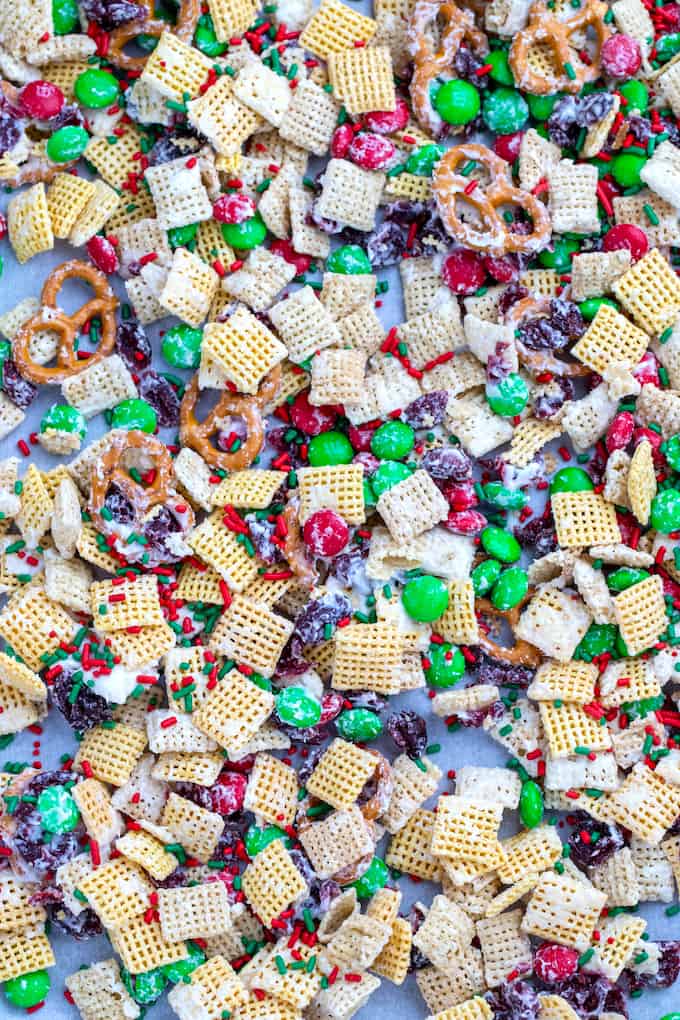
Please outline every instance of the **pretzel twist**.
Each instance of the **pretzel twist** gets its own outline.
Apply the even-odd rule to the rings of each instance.
[[[125,46],[140,34],[148,35],[158,38],[166,31],[171,30],[180,40],[188,45],[192,42],[197,22],[201,12],[200,0],[181,0],[177,21],[174,27],[164,20],[154,18],[152,3],[148,0],[138,0],[146,9],[146,16],[115,28],[109,35],[109,48],[106,59],[118,68],[128,70],[143,70],[148,57],[133,57],[123,52]]]
[[[289,566],[301,584],[310,588],[315,584],[318,578],[317,572],[309,560],[305,552],[304,542],[300,526],[297,506],[293,502],[289,501],[283,511],[282,515],[287,527],[287,532],[283,552]]]
[[[515,645],[510,648],[500,645],[480,629],[479,640],[479,645],[484,652],[492,658],[509,664],[537,668],[543,660],[542,654],[536,647],[521,639],[515,639]],[[487,617],[500,618],[506,621],[514,633],[519,620],[521,611],[524,606],[534,596],[534,591],[530,589],[520,602],[510,610],[499,610],[487,598],[476,598],[475,607],[477,613]]]
[[[585,365],[575,360],[566,361],[547,351],[532,351],[516,336],[515,345],[521,363],[536,376],[548,372],[556,376],[583,377],[590,374],[590,369]],[[512,305],[505,317],[505,322],[517,328],[524,320],[532,318],[538,318],[549,314],[551,301],[550,297],[542,297],[536,298],[529,296]]]
[[[131,430],[114,436],[99,460],[93,465],[91,477],[91,499],[90,508],[97,526],[103,522],[102,514],[108,490],[112,485],[116,486],[135,509],[137,521],[141,521],[154,506],[167,504],[170,494],[170,484],[174,474],[172,459],[165,445],[160,439],[140,430]],[[133,479],[123,463],[124,456],[131,450],[136,450],[153,461],[155,473],[152,483],[145,487]]]

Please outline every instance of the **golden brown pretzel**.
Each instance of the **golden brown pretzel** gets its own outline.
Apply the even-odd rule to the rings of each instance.
[[[143,34],[159,38],[166,31],[172,31],[183,43],[191,44],[201,10],[200,0],[181,0],[177,21],[174,27],[164,20],[154,18],[151,0],[138,0],[146,9],[146,16],[115,28],[109,35],[109,48],[107,54],[107,60],[119,68],[129,70],[142,70],[149,56],[137,57],[129,56],[123,52],[125,46],[136,37]]]
[[[548,243],[551,231],[550,217],[544,204],[534,195],[513,185],[509,163],[482,144],[468,143],[450,148],[434,167],[433,190],[441,218],[448,233],[464,246],[484,253],[499,256],[510,252],[527,254],[539,251]],[[528,235],[512,231],[500,211],[503,206],[521,207],[532,220],[532,231]],[[483,167],[489,178],[488,184],[475,184],[474,179],[459,173],[457,169],[471,163]],[[473,210],[479,222],[463,222],[459,215],[458,202]]]
[[[537,0],[530,9],[528,25],[516,34],[509,50],[508,59],[517,88],[533,94],[546,95],[559,92],[578,93],[586,83],[597,80],[601,70],[600,52],[604,43],[612,32],[603,19],[609,6],[601,0],[582,0],[580,8],[564,20],[557,17],[549,8],[545,0]],[[589,65],[580,59],[578,49],[570,40],[575,32],[585,32],[591,26],[595,32],[596,51]],[[546,70],[546,50],[552,56],[553,68]],[[532,51],[537,55],[532,67]]]
[[[485,653],[494,659],[514,665],[519,665],[537,669],[543,659],[541,652],[531,644],[521,639],[515,639],[515,644],[511,649],[498,644],[493,640],[480,628],[479,645]],[[531,588],[521,601],[511,609],[502,611],[496,608],[487,598],[476,598],[475,607],[477,613],[485,616],[504,619],[509,625],[514,633],[523,607],[534,596],[534,592]]]
[[[13,341],[13,358],[22,376],[32,382],[40,384],[58,384],[98,362],[113,351],[116,331],[115,312],[118,302],[105,275],[88,262],[71,260],[55,268],[44,281],[41,297],[41,309],[20,328]],[[80,279],[90,284],[95,292],[95,297],[86,302],[78,311],[70,316],[59,309],[55,300],[66,279]],[[30,347],[34,335],[45,330],[58,334],[56,358],[57,366],[51,367],[39,364],[31,358]],[[95,316],[101,320],[101,337],[97,349],[86,358],[80,359],[75,348],[76,339],[83,326]]]
[[[283,552],[290,568],[296,576],[299,582],[310,589],[317,581],[318,575],[306,554],[298,516],[298,508],[289,500],[282,514],[287,527],[287,532]]]
[[[548,372],[558,376],[582,377],[590,374],[590,369],[580,362],[574,360],[570,361],[563,360],[548,351],[533,351],[529,349],[516,336],[515,344],[520,362],[536,376]],[[537,318],[548,315],[550,311],[551,298],[529,296],[512,305],[505,317],[505,322],[517,327],[526,319]]]
[[[105,451],[92,467],[90,508],[93,516],[93,523],[100,529],[107,530],[101,516],[109,486],[115,485],[135,509],[137,521],[141,521],[154,506],[167,504],[170,494],[170,485],[174,472],[171,456],[165,445],[160,439],[140,430],[131,430],[114,436]],[[124,455],[131,450],[136,450],[154,462],[154,480],[145,487],[133,479],[123,463]]]
[[[249,466],[261,451],[264,441],[263,407],[277,395],[281,378],[281,368],[278,364],[262,381],[256,395],[251,396],[224,391],[217,403],[201,423],[194,413],[200,396],[197,374],[192,380],[185,391],[180,410],[180,436],[183,445],[191,447],[211,466],[226,471],[240,470]],[[220,420],[230,416],[242,417],[247,425],[247,436],[238,450],[232,453],[217,450],[210,441],[212,436],[220,430]]]
[[[375,769],[370,781],[374,779],[376,783],[376,790],[373,796],[361,806],[361,811],[366,821],[372,822],[387,810],[392,792],[393,786],[392,770],[390,764],[385,757],[376,750],[367,748],[366,751],[377,759]]]

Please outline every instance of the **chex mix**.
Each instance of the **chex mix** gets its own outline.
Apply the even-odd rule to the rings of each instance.
[[[28,298],[0,289],[0,748],[25,731],[18,757],[0,768],[0,975],[7,1007],[33,1013],[63,995],[84,1020],[136,1020],[164,994],[163,1015],[188,1020],[334,1020],[385,1015],[380,984],[411,985],[428,1020],[636,1020],[680,972],[680,715],[680,2],[656,0],[375,0],[372,12],[338,0],[179,0],[0,0],[0,235],[16,273],[47,263]],[[111,946],[50,991],[56,947],[105,933]],[[465,759],[464,728],[498,751],[496,766]],[[60,715],[73,731],[66,747],[45,746]],[[660,904],[648,932],[644,903]]]

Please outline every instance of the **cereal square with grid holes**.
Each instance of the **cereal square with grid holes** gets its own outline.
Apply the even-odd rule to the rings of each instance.
[[[83,1020],[136,1020],[140,1015],[139,1007],[127,990],[121,978],[118,961],[112,958],[86,966],[67,976],[65,980],[66,987]]]
[[[214,739],[232,755],[236,755],[255,735],[271,714],[274,707],[274,699],[271,693],[257,686],[237,671],[233,671],[223,678],[207,698],[199,710],[193,715],[196,725]]]
[[[427,472],[421,468],[380,495],[376,509],[383,519],[394,539],[399,542],[409,541],[431,528],[447,517],[449,510],[448,503]]]
[[[196,1020],[197,1016],[213,1018],[228,1017],[247,1001],[247,993],[242,981],[224,957],[218,954],[212,956],[203,964],[191,972],[188,982],[179,982],[168,995],[168,1002],[181,1020]]]
[[[600,913],[606,902],[606,895],[590,886],[567,875],[548,871],[541,876],[529,900],[521,928],[526,933],[583,951],[589,948],[593,931],[599,919]]]
[[[292,95],[292,99],[279,128],[281,138],[288,140],[318,156],[323,156],[328,151],[333,133],[337,125],[338,104],[333,97],[317,84],[307,79],[300,82]]]
[[[659,250],[654,248],[641,258],[614,283],[613,288],[614,295],[641,328],[653,334],[660,334],[669,326],[674,324],[680,311],[680,283],[674,271]]]
[[[253,859],[246,869],[242,881],[243,891],[250,906],[267,927],[286,908],[308,892],[308,886],[281,840],[274,840]]]
[[[182,157],[168,162],[146,168],[145,177],[157,211],[157,219],[159,226],[167,230],[210,219],[212,215],[212,205],[201,179],[200,167],[195,157],[189,158]]]
[[[208,323],[205,329],[203,342],[204,350],[214,358],[229,380],[243,393],[255,394],[262,379],[287,356],[287,348],[242,304],[224,323]]]
[[[251,811],[272,824],[277,824],[281,827],[292,824],[296,811],[298,795],[298,785],[297,774],[293,768],[269,754],[259,753],[257,757],[248,781],[244,802],[244,809]]]
[[[188,939],[206,938],[226,932],[232,925],[229,901],[226,887],[223,882],[218,881],[184,887],[158,889],[158,904],[159,916],[163,937],[170,942]]]
[[[197,49],[183,42],[172,31],[165,31],[161,35],[157,45],[147,60],[140,79],[146,82],[167,99],[180,103],[184,101],[186,96],[191,99],[198,95],[201,85],[205,82],[212,67],[212,61]]]
[[[268,314],[281,339],[286,345],[290,361],[297,363],[302,362],[323,348],[333,345],[339,346],[342,340],[340,330],[333,317],[309,285],[305,285],[290,296],[279,302],[270,309]]]
[[[338,221],[344,225],[363,231],[369,231],[374,228],[376,215],[385,179],[385,174],[365,170],[344,159],[331,159],[326,166],[322,179],[322,192],[317,202],[317,213],[322,218]]]
[[[307,791],[313,796],[339,810],[350,808],[356,801],[363,788],[375,771],[377,763],[376,757],[367,751],[340,738],[335,738],[322,755],[314,769],[306,785]]]
[[[158,301],[164,309],[180,318],[184,322],[195,328],[201,325],[208,316],[211,303],[219,284],[219,278],[215,270],[204,262],[195,254],[182,247],[178,247],[175,251],[172,264]]]
[[[234,80],[234,93],[239,101],[276,127],[280,126],[291,102],[292,94],[287,78],[276,73],[261,63],[253,61],[241,69]]]
[[[172,792],[169,796],[164,808],[161,823],[171,831],[177,843],[181,844],[187,853],[194,856],[202,863],[208,862],[214,851],[224,828],[224,820],[221,815],[206,809]]]
[[[293,623],[270,609],[266,604],[255,602],[243,595],[233,595],[231,604],[221,617],[211,636],[210,648],[248,666],[267,677],[273,674],[282,651],[294,628]]]
[[[342,102],[349,113],[356,115],[376,110],[393,111],[397,105],[391,54],[387,45],[347,49],[330,55],[328,61],[329,79],[334,88],[334,95]]]

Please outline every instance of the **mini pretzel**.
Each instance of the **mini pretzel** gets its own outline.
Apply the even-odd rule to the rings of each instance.
[[[197,375],[191,382],[185,391],[180,410],[180,435],[183,444],[190,447],[200,454],[207,463],[216,468],[227,471],[240,470],[249,467],[261,451],[264,441],[264,425],[262,410],[267,403],[274,398],[280,386],[281,368],[278,364],[262,381],[256,395],[251,396],[225,391],[215,406],[201,423],[196,417],[195,411],[200,395]],[[220,429],[220,421],[229,416],[242,417],[247,425],[247,436],[238,450],[232,453],[215,449],[210,440]]]
[[[102,522],[101,514],[109,488],[113,485],[118,488],[135,509],[138,521],[144,518],[154,506],[168,502],[170,486],[174,471],[171,456],[163,442],[157,438],[140,430],[131,430],[115,436],[99,460],[93,465],[91,479],[91,501],[90,508],[97,526]],[[134,480],[124,466],[123,459],[129,450],[138,450],[154,462],[155,474],[152,483],[145,487]]]
[[[452,147],[435,166],[433,178],[433,189],[440,215],[447,232],[465,247],[497,256],[511,252],[525,254],[534,253],[545,247],[550,237],[551,225],[549,214],[544,204],[534,195],[513,185],[509,164],[483,145],[471,143]],[[512,231],[499,210],[505,206],[515,206],[525,210],[532,222],[532,231],[528,235]],[[481,165],[488,174],[489,181],[487,185],[475,184],[474,179],[457,172],[458,168],[470,163]],[[476,221],[464,222],[457,207],[458,202],[474,211]]]
[[[188,45],[192,42],[197,22],[201,12],[200,0],[181,0],[176,24],[173,28],[164,20],[154,18],[152,0],[137,0],[147,10],[144,17],[117,27],[109,34],[109,48],[107,54],[107,60],[119,68],[129,70],[143,70],[148,57],[132,57],[123,52],[125,46],[132,40],[142,34],[160,38],[164,31],[171,30],[180,40]]]
[[[283,551],[285,557],[291,569],[301,584],[311,588],[316,583],[318,576],[317,572],[309,561],[305,551],[299,522],[298,509],[293,502],[288,502],[282,514],[287,530]]]
[[[529,349],[516,336],[515,344],[521,363],[535,375],[549,372],[557,376],[583,377],[590,374],[590,369],[580,362],[563,360],[546,351],[533,351]],[[517,328],[525,319],[538,318],[549,315],[551,298],[547,297],[536,298],[529,296],[513,304],[505,317],[506,323],[511,324]]]
[[[410,52],[414,59],[414,71],[410,86],[410,92],[416,117],[422,127],[434,134],[440,134],[446,126],[433,107],[430,95],[430,86],[437,77],[446,73],[452,74],[454,59],[463,41],[467,42],[473,52],[480,57],[486,55],[489,49],[485,34],[475,27],[474,16],[468,11],[463,11],[454,3],[435,0],[418,0],[413,11],[409,26]],[[439,15],[445,23],[441,36],[439,49],[434,53],[431,38],[431,28],[435,26]]]
[[[509,664],[537,668],[542,661],[543,657],[540,651],[528,642],[516,638],[514,646],[510,648],[500,645],[493,640],[480,628],[479,645],[484,652],[492,658]],[[481,615],[505,620],[514,632],[519,621],[520,613],[525,604],[533,597],[534,591],[530,590],[518,604],[511,609],[503,611],[498,609],[488,600],[484,598],[477,598],[475,604],[476,612]]]
[[[72,259],[57,267],[46,278],[41,295],[41,309],[22,326],[13,341],[13,358],[21,375],[33,383],[44,384],[59,384],[101,360],[113,351],[116,331],[115,310],[118,302],[105,275],[89,263]],[[66,279],[79,279],[90,284],[96,295],[72,315],[68,315],[58,308],[56,298]],[[30,355],[31,342],[35,334],[45,330],[58,334],[56,357],[57,365],[53,367],[38,364]],[[75,348],[77,336],[87,322],[95,316],[101,318],[101,337],[97,349],[86,358],[80,359]]]
[[[598,80],[601,71],[600,54],[603,45],[612,32],[603,20],[609,6],[601,0],[583,0],[581,7],[568,18],[561,21],[549,8],[545,0],[537,0],[530,9],[528,25],[516,34],[509,51],[508,59],[517,87],[532,94],[545,95],[561,92],[578,93],[586,83]],[[572,45],[571,36],[577,32],[585,33],[590,26],[594,29],[596,50],[587,64],[579,57],[579,48]],[[546,68],[546,50],[552,54],[553,68]]]
[[[383,814],[388,808],[393,788],[393,782],[391,766],[385,757],[376,750],[372,749],[365,749],[377,759],[375,770],[368,782],[376,781],[376,789],[374,794],[359,808],[366,821],[371,822]]]

